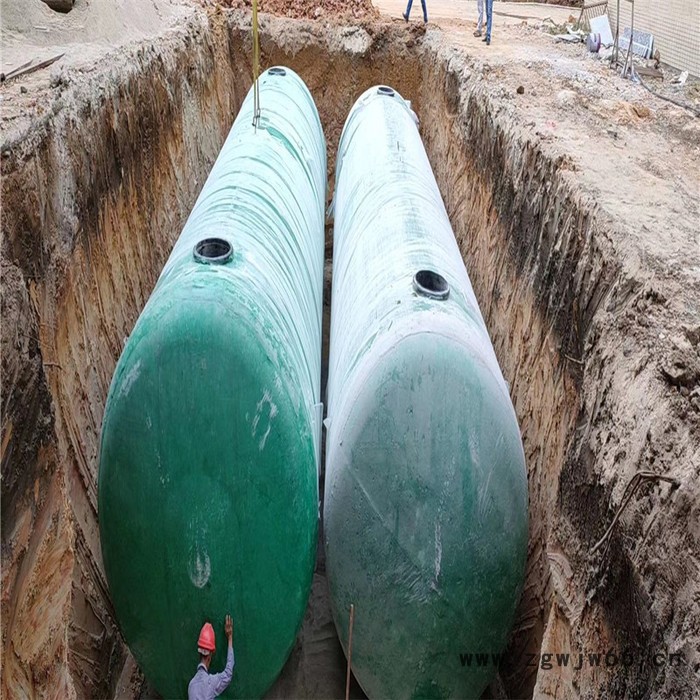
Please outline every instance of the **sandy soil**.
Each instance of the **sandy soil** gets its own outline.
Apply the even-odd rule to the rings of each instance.
[[[496,29],[520,23],[525,20],[531,23],[537,23],[546,18],[551,18],[556,24],[561,25],[571,17],[578,18],[580,8],[528,2],[495,2],[493,25]],[[429,20],[444,29],[448,28],[463,21],[468,22],[477,21],[477,0],[426,0]],[[407,3],[402,0],[375,0],[375,4],[382,13],[399,19],[406,8]],[[420,0],[414,0],[410,17],[411,21],[422,22],[422,12]]]
[[[55,12],[39,0],[31,0],[19,3],[12,0],[2,0],[0,11],[2,19],[2,71],[6,73],[29,60],[41,61],[60,53],[66,52],[65,64],[93,63],[100,53],[118,48],[127,43],[152,36],[178,21],[190,11],[191,4],[185,0],[121,0],[114,2],[107,0],[77,0],[72,10],[66,14]]]
[[[700,284],[700,266],[688,264],[687,253],[698,250],[698,230],[700,223],[700,119],[685,110],[654,97],[642,87],[617,76],[606,63],[588,53],[583,45],[560,44],[539,29],[542,19],[549,16],[558,24],[564,24],[570,16],[578,17],[577,9],[527,3],[497,3],[491,47],[474,37],[477,13],[474,0],[428,0],[429,19],[445,32],[456,49],[489,63],[487,80],[529,127],[534,138],[547,141],[571,159],[571,166],[583,180],[591,196],[613,217],[621,219],[631,234],[630,244],[635,256],[668,254],[674,272],[687,277],[687,284]],[[405,8],[403,0],[378,0],[377,5],[385,14],[398,18]],[[678,90],[676,96],[700,109],[700,93],[691,83],[686,90]],[[421,15],[414,7],[411,12],[417,22]],[[509,15],[530,16],[526,21]]]
[[[24,129],[33,120],[47,111],[45,100],[37,99],[38,95],[61,85],[66,85],[78,75],[90,74],[105,55],[158,34],[172,27],[181,26],[195,9],[192,0],[77,0],[70,13],[55,12],[40,0],[0,0],[0,70],[7,74],[31,61],[33,66],[63,54],[59,60],[45,68],[10,81],[4,85],[0,94],[0,110],[3,137],[8,138]]]
[[[66,64],[77,61],[92,64],[98,55],[133,41],[153,36],[182,18],[189,10],[191,3],[184,0],[76,0],[74,8],[68,13],[55,12],[39,0],[20,2],[13,0],[2,0],[0,7],[2,22],[1,36],[2,42],[2,71],[6,73],[30,59],[40,61],[62,52],[66,52]]]

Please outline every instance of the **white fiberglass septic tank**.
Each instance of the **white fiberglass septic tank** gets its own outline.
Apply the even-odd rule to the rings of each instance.
[[[460,653],[501,653],[507,641],[523,584],[528,528],[526,470],[519,429],[511,402],[409,104],[390,87],[376,87],[365,92],[352,109],[340,139],[336,176],[332,315],[329,375],[324,525],[327,566],[336,629],[347,652],[349,607],[355,605],[352,656],[354,674],[370,698],[478,698],[497,670],[495,665],[463,667]]]
[[[128,340],[115,371],[104,414],[98,490],[101,544],[110,593],[122,634],[148,680],[164,698],[183,698],[197,666],[197,637],[204,621],[217,628],[217,647],[211,668],[222,670],[228,653],[222,627],[226,613],[234,615],[236,668],[225,697],[260,698],[279,674],[292,648],[307,605],[317,546],[322,294],[326,182],[326,147],[318,112],[306,85],[292,70],[277,65],[259,77],[261,115],[254,127],[255,100],[251,88],[152,294]]]

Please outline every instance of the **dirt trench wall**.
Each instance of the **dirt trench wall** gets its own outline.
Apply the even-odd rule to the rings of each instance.
[[[338,138],[349,108],[366,87],[389,83],[411,101],[421,120],[421,132],[520,419],[529,471],[531,521],[527,579],[510,648],[499,671],[508,695],[602,696],[613,692],[664,697],[688,690],[698,667],[698,530],[684,523],[698,522],[696,373],[686,346],[699,343],[686,296],[658,292],[668,281],[620,255],[615,238],[624,235],[579,189],[571,159],[552,152],[521,128],[513,104],[495,94],[488,67],[453,50],[439,33],[397,23],[341,28],[262,16],[263,66],[284,63],[301,74],[317,102],[328,141],[330,184]],[[229,11],[196,18],[152,45],[143,44],[54,90],[50,109],[25,135],[3,145],[3,389],[2,634],[4,686],[46,696],[58,688],[62,697],[137,693],[135,669],[117,632],[102,570],[96,512],[97,455],[103,407],[116,361],[250,85],[250,25],[246,16]],[[321,556],[307,617],[295,649],[272,697],[342,695],[344,676],[328,608]],[[651,648],[682,649],[687,666],[673,674],[650,667],[601,669],[575,676],[570,669],[543,670],[530,663],[526,652],[621,649],[630,643],[638,660]],[[628,479],[640,468],[672,474],[681,484],[647,483],[622,518],[606,553],[589,554],[616,512]],[[669,350],[658,340],[661,327],[675,339]]]
[[[229,63],[227,38],[211,33],[201,19],[168,36],[163,47],[140,47],[112,65],[106,62],[91,78],[58,90],[50,114],[15,143],[4,143],[3,154],[3,600],[3,684],[8,696],[53,694],[57,697],[106,697],[112,693],[126,654],[116,628],[101,563],[97,517],[97,458],[103,408],[115,363],[232,122],[239,100],[230,81],[222,81],[217,65]]]

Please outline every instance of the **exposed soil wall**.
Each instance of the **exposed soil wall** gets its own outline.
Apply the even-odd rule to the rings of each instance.
[[[452,50],[438,32],[396,24],[338,27],[262,16],[263,65],[285,63],[301,74],[315,97],[328,139],[330,184],[340,129],[357,95],[375,83],[390,84],[413,102],[433,167],[518,413],[529,469],[531,521],[527,581],[509,653],[501,666],[501,681],[508,695],[597,696],[626,692],[629,696],[688,697],[698,680],[700,582],[698,511],[700,320],[693,308],[698,295],[668,273],[663,263],[622,255],[617,241],[628,234],[581,189],[569,158],[551,152],[519,126],[513,106],[493,91],[486,66]],[[115,363],[250,85],[250,21],[236,12],[201,13],[157,43],[128,50],[88,76],[54,88],[48,110],[27,131],[2,145],[3,245],[2,635],[5,691],[26,695],[97,696],[139,692],[137,674],[116,629],[101,564],[96,509],[97,452],[103,407]],[[341,696],[344,667],[329,617],[321,555],[312,600],[297,646],[272,696]],[[635,664],[574,672],[569,668],[540,669],[526,653],[631,650]],[[629,479],[640,469],[676,479],[675,483],[644,481],[605,545],[590,553],[614,517]],[[657,651],[682,654],[682,667],[657,666],[644,660]]]
[[[57,92],[51,112],[16,142],[3,147],[3,449],[3,606],[4,686],[11,696],[45,694],[59,687],[56,696],[105,697],[112,693],[124,660],[124,648],[115,625],[101,562],[97,517],[96,476],[102,412],[115,363],[228,130],[239,101],[232,83],[223,79],[216,65],[228,60],[227,39],[207,29],[201,19],[169,37],[165,49],[145,47],[132,51],[113,67],[106,63],[96,77]]]

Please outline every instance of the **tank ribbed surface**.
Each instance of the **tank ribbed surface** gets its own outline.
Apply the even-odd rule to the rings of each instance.
[[[98,497],[101,541],[106,573],[119,625],[141,669],[163,697],[184,697],[197,665],[196,641],[203,622],[212,621],[217,634],[217,650],[211,670],[222,671],[227,653],[222,621],[228,611],[234,616],[236,668],[227,697],[258,697],[274,682],[292,647],[307,604],[315,557],[318,508],[318,454],[320,442],[320,365],[326,159],[325,143],[316,107],[303,81],[289,69],[271,69],[259,78],[262,114],[258,130],[253,127],[253,97],[249,93],[154,290],[131,335],[116,368],[105,409],[101,447]]]
[[[506,643],[523,583],[528,531],[526,473],[520,434],[514,411],[410,107],[396,92],[384,87],[369,89],[352,108],[340,140],[336,174],[333,282],[324,522],[327,569],[336,625],[345,647],[350,603],[355,605],[352,658],[354,674],[370,698],[479,697],[497,667],[462,667],[460,653],[500,653]]]

